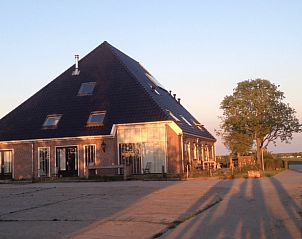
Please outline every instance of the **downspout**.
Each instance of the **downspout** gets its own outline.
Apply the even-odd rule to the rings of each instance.
[[[183,134],[180,134],[181,138],[181,161],[182,171],[181,169],[183,175],[184,173],[184,159],[183,144]]]
[[[31,144],[32,148],[32,181],[34,178],[34,143]]]

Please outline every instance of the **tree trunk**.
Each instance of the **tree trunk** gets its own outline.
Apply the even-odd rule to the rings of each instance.
[[[260,138],[256,138],[256,155],[257,163],[262,169],[262,140]]]

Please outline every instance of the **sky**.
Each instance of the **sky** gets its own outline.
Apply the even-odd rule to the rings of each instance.
[[[74,55],[79,54],[82,58],[105,40],[144,65],[165,87],[180,97],[183,105],[215,136],[215,129],[219,129],[220,103],[226,95],[230,95],[238,82],[250,79],[263,78],[281,86],[279,89],[285,93],[287,104],[296,109],[298,118],[302,123],[302,1],[254,0],[222,1],[183,1],[173,0],[131,1],[102,0],[70,1],[63,0],[43,1],[34,1],[0,0],[0,66],[1,72],[0,119],[64,71],[74,63]],[[289,152],[302,151],[302,134],[295,135],[291,144],[278,143],[276,147],[272,146],[268,148],[274,152]],[[217,136],[217,155],[228,153]]]

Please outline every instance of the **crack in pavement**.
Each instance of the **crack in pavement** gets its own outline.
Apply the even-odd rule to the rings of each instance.
[[[168,227],[161,231],[162,232],[157,233],[150,238],[154,239],[158,238],[162,236],[170,230],[174,229],[181,224],[199,215],[207,210],[211,208],[222,201],[223,199],[217,194],[213,200],[213,201],[208,204],[203,208],[196,211],[190,215],[186,217],[182,218],[178,220],[173,221],[172,223],[168,224]]]
[[[0,199],[9,198],[13,196],[16,196],[29,194],[37,192],[51,190],[51,189],[55,189],[57,187],[53,187],[49,188],[39,188],[35,190],[28,191],[12,194],[10,194],[6,196],[1,196]]]
[[[81,196],[65,199],[53,202],[43,204],[35,206],[30,207],[17,210],[8,212],[0,215],[0,217],[8,215],[11,215],[17,213],[31,210],[45,207],[50,206],[64,202],[73,200],[85,197],[88,195],[81,195]]]

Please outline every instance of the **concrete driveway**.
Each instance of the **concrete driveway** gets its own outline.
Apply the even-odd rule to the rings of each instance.
[[[155,237],[160,238],[288,238],[302,238],[301,232],[302,226],[302,169],[294,169],[282,173],[274,177],[258,179],[212,180],[203,180],[197,179],[180,182],[168,182],[162,181],[146,182],[142,181],[110,182],[54,183],[45,183],[20,185],[16,184],[0,184],[0,239],[29,238],[149,238]]]

